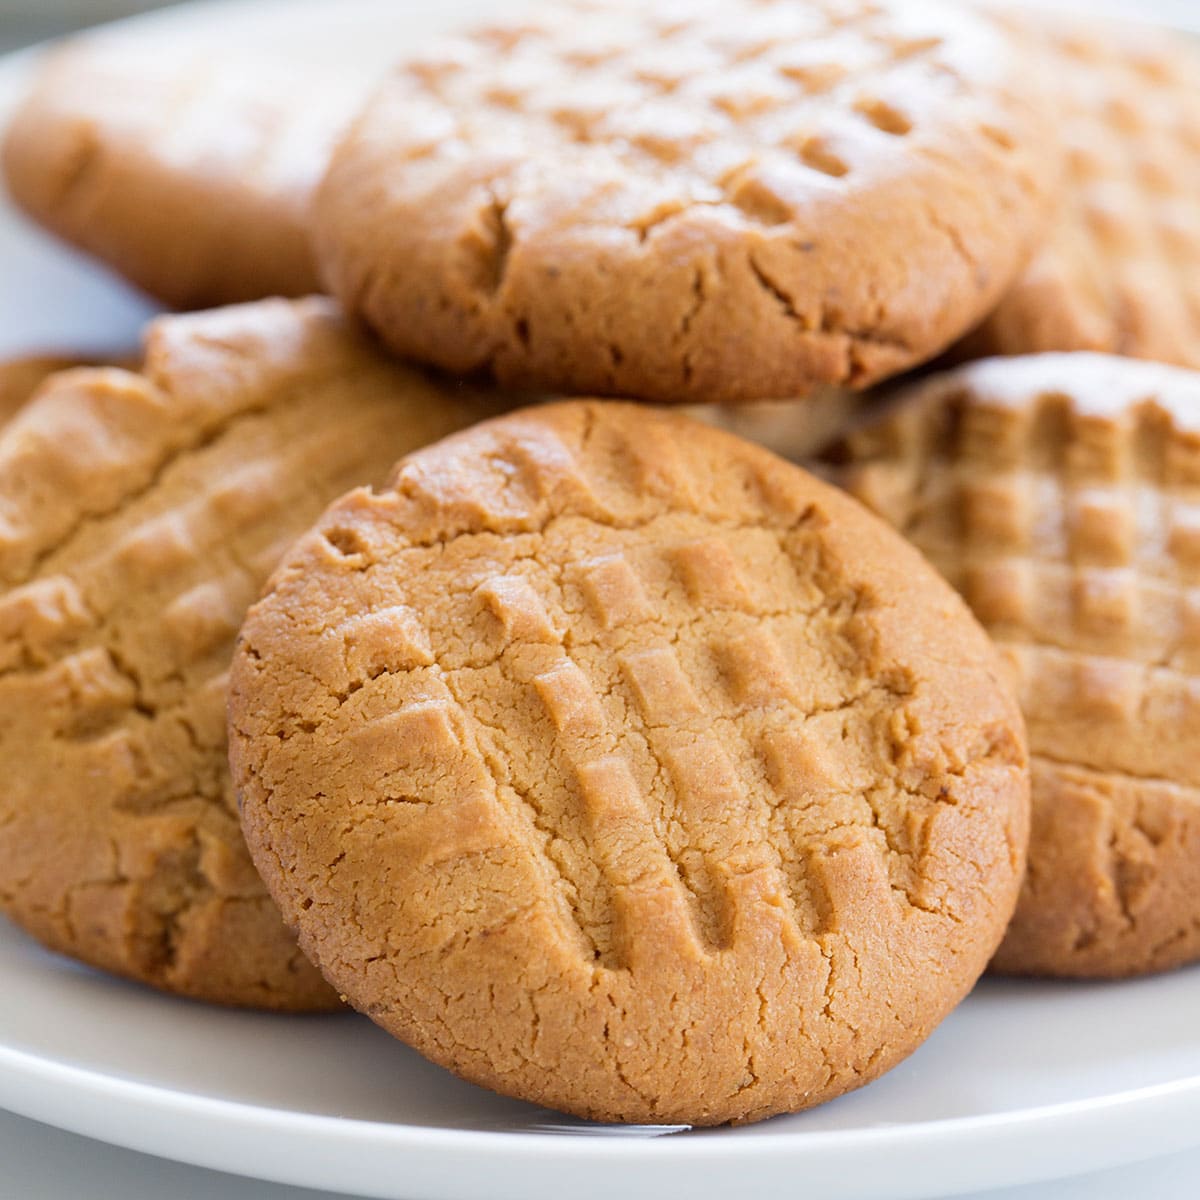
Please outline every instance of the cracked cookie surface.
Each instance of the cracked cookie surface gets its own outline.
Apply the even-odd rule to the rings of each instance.
[[[488,422],[401,461],[385,490],[348,494],[297,544],[246,621],[230,678],[231,762],[253,858],[306,950],[357,1008],[443,1066],[499,1091],[597,1119],[714,1124],[807,1107],[872,1079],[909,1053],[968,991],[998,942],[1017,894],[1027,832],[1028,786],[1022,723],[991,645],[953,591],[899,537],[844,496],[758,447],[675,414],[601,400],[557,404]]]
[[[1054,118],[1064,143],[1065,175],[1058,215],[1045,243],[991,315],[960,349],[967,356],[1085,350],[1106,352],[1200,368],[1200,212],[1195,199],[1200,190],[1200,55],[1186,37],[1089,18],[1087,25],[1066,18],[1024,18],[1049,44]]]
[[[485,371],[522,386],[669,401],[743,400],[800,396],[825,383],[861,387],[931,357],[982,317],[1001,295],[1041,232],[1048,181],[1055,175],[1032,104],[1029,57],[986,17],[952,4],[907,5],[886,0],[625,0],[580,2],[545,7],[532,19],[479,30],[399,66],[341,143],[317,197],[314,221],[320,262],[335,293],[403,355],[461,371]]]
[[[1181,369],[1083,353],[991,360],[937,377],[898,400],[895,413],[849,440],[842,482],[906,534],[963,594],[1004,653],[1028,722],[1033,772],[1033,815],[1028,874],[1014,920],[994,963],[1000,971],[1103,978],[1162,969],[1200,958],[1200,376]]]
[[[77,370],[55,377],[0,432],[0,757],[6,765],[0,800],[0,907],[51,948],[164,989],[220,1002],[282,1008],[332,1007],[337,999],[297,947],[253,869],[241,837],[226,764],[225,696],[229,659],[240,620],[290,540],[305,530],[330,500],[364,479],[383,479],[397,455],[461,426],[485,412],[382,358],[345,328],[329,303],[277,301],[152,324],[143,371]]]

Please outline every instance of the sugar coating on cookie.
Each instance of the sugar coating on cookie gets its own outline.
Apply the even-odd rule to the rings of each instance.
[[[1032,261],[966,346],[971,356],[1081,350],[1103,351],[1197,368],[1200,364],[1200,128],[1200,56],[1184,37],[1105,21],[1022,16],[1022,21],[1049,40],[1054,120],[1065,146],[1065,179],[1055,227]]]
[[[306,950],[354,1005],[442,1066],[502,1092],[600,1120],[714,1124],[807,1107],[870,1080],[910,1053],[969,989],[998,942],[1017,893],[1028,824],[1024,729],[992,648],[959,599],[903,541],[846,497],[758,447],[675,414],[599,400],[554,405],[491,421],[403,460],[382,492],[356,491],[334,505],[288,557],[245,625],[230,679],[231,762],[253,858]]]
[[[1170,367],[1081,353],[991,360],[937,377],[897,400],[894,414],[850,440],[842,482],[907,535],[961,592],[1004,653],[1028,722],[1033,768],[1033,819],[1028,879],[995,966],[1008,972],[1110,977],[1167,968],[1200,957],[1200,375]]]
[[[1055,169],[1044,148],[1046,122],[1035,113],[1036,59],[986,17],[962,5],[885,0],[574,0],[446,42],[399,66],[341,143],[317,197],[314,219],[320,261],[336,294],[405,356],[524,385],[672,401],[745,400],[803,395],[822,383],[866,385],[932,356],[986,314],[1034,246]]]
[[[304,296],[320,289],[309,237],[309,202],[338,135],[366,94],[366,83],[326,70],[302,70],[224,47],[186,50],[160,39],[108,36],[81,40],[48,57],[4,135],[3,170],[11,196],[35,220],[68,242],[101,259],[147,293],[176,308],[198,308],[275,296]]]
[[[214,1001],[288,1009],[334,1006],[337,997],[303,957],[254,871],[242,841],[226,765],[225,696],[228,665],[237,628],[285,548],[332,499],[360,481],[384,478],[397,455],[461,426],[485,411],[382,359],[345,327],[328,302],[274,302],[155,322],[150,329],[144,371],[79,370],[55,377],[0,432],[0,758],[6,765],[0,800],[0,908],[54,950],[168,990]]]

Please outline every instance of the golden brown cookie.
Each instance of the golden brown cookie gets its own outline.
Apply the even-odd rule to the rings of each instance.
[[[5,765],[0,801],[0,907],[51,948],[171,991],[220,1002],[290,1009],[330,1007],[336,996],[303,958],[258,879],[242,842],[226,764],[224,717],[227,670],[236,629],[285,547],[338,495],[361,480],[382,479],[397,455],[466,423],[481,412],[417,374],[385,362],[345,327],[327,302],[273,302],[153,323],[143,373],[106,369],[60,375],[0,431],[0,759]]]
[[[953,4],[906,5],[898,0],[578,0],[540,8],[536,17],[478,31],[400,65],[342,141],[317,196],[314,218],[319,257],[335,293],[404,356],[535,388],[702,402],[800,396],[826,383],[863,386],[934,356],[993,307],[1040,236],[1046,189],[1054,171],[1042,144],[1047,123],[1028,97],[1037,84],[1026,53],[984,16]]]
[[[435,1061],[489,1088],[596,1119],[705,1124],[754,1119],[814,1104],[871,1080],[912,1051],[969,989],[1001,937],[1023,870],[1028,784],[1022,724],[992,647],[957,597],[908,546],[849,499],[761,448],[677,415],[604,401],[556,404],[489,422],[401,461],[385,491],[349,493],[288,556],[244,626],[231,677],[231,760],[252,855],[307,952],[352,1004]]]
[[[7,421],[28,401],[47,378],[55,373],[80,364],[78,360],[62,356],[44,355],[33,355],[0,362],[0,425]]]
[[[33,218],[64,239],[103,260],[143,290],[176,308],[197,308],[276,295],[301,296],[320,290],[309,241],[309,201],[340,129],[360,101],[368,83],[289,67],[267,58],[245,61],[234,52],[184,51],[155,42],[112,38],[83,40],[49,56],[9,129],[3,149],[3,168],[12,197]]]
[[[1105,22],[1041,18],[1038,22],[1051,42],[1054,120],[1066,145],[1066,180],[1056,224],[1047,241],[992,314],[961,350],[971,356],[1052,351],[1097,350],[1200,368],[1200,136],[1200,55],[1186,38]]]
[[[844,482],[905,533],[957,587],[1000,646],[1018,686],[1033,750],[1033,821],[1028,880],[995,966],[1009,972],[1080,976],[1116,976],[1159,970],[1200,957],[1200,375],[1162,366],[1082,353],[985,361],[932,379],[900,399],[892,417],[851,440]]]

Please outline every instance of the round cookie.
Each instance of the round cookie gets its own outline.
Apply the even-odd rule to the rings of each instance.
[[[144,371],[78,370],[54,378],[0,432],[0,759],[6,766],[0,801],[0,908],[46,945],[96,965],[174,992],[218,1002],[288,1009],[333,1007],[337,996],[303,957],[254,871],[242,841],[226,763],[225,700],[227,672],[237,627],[284,549],[334,498],[359,481],[384,478],[396,456],[464,424],[484,412],[414,373],[387,363],[345,327],[327,302],[273,302],[152,324]]]
[[[807,1107],[871,1080],[910,1053],[969,989],[997,945],[1019,889],[1027,830],[1028,783],[1023,727],[992,647],[957,597],[903,541],[846,497],[758,447],[682,417],[632,405],[584,401],[526,410],[448,439],[399,463],[387,490],[350,492],[295,546],[245,623],[230,680],[231,760],[250,852],[304,948],[350,1002],[440,1065],[504,1093],[601,1120],[712,1124]]]
[[[198,308],[275,296],[304,296],[320,289],[308,231],[310,198],[339,134],[365,96],[367,83],[332,71],[302,69],[224,46],[182,49],[160,38],[108,34],[77,41],[49,56],[9,126],[3,143],[3,167],[10,194],[26,213],[56,235],[107,263],[144,291],[175,308]]]
[[[800,396],[825,383],[863,386],[930,358],[982,318],[1002,294],[1040,236],[1055,160],[1043,147],[1047,123],[1030,100],[1029,52],[984,15],[953,3],[906,4],[898,0],[578,0],[541,8],[535,16],[480,30],[404,63],[391,75],[340,144],[315,200],[314,224],[319,260],[335,293],[403,356],[535,388],[702,402]]]
[[[1056,222],[1046,241],[995,310],[958,351],[966,357],[1093,349],[1200,369],[1200,211],[1194,198],[1200,193],[1200,56],[1187,38],[1089,17],[1087,24],[1068,18],[1023,15],[1021,19],[1049,41],[1054,120],[1065,145],[1065,179]]]
[[[1200,375],[1160,365],[1080,353],[991,360],[936,377],[902,397],[886,421],[851,438],[841,481],[907,535],[961,592],[1000,647],[1015,680],[1029,729],[1033,776],[1033,816],[1028,878],[994,968],[1013,973],[1106,977],[1155,971],[1200,958]]]

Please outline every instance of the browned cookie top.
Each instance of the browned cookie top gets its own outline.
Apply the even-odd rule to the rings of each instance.
[[[337,999],[295,946],[245,852],[229,783],[224,729],[226,678],[235,631],[284,549],[334,497],[363,480],[382,479],[397,455],[462,425],[483,411],[383,359],[345,327],[326,302],[266,303],[152,324],[144,371],[80,370],[56,377],[0,433],[0,762],[0,903],[7,914],[54,949],[170,990],[222,1002],[285,1008],[328,1007]]]
[[[1118,975],[1162,968],[1200,957],[1200,376],[1180,369],[1079,352],[985,361],[932,379],[899,400],[893,416],[851,440],[845,483],[904,532],[959,589],[1001,648],[1019,690],[1034,756],[1034,817],[1028,881],[997,963],[1006,970],[1072,975]]]
[[[1030,105],[1037,63],[986,17],[953,4],[908,5],[897,0],[618,0],[614,3],[578,1],[541,7],[535,17],[477,31],[402,64],[341,144],[318,196],[315,220],[322,264],[337,294],[404,355],[527,385],[675,401],[786,397],[832,382],[862,386],[930,357],[988,312],[1034,245],[1052,167],[1042,151],[1047,122]]]
[[[1056,222],[1048,240],[967,347],[974,354],[1096,350],[1200,368],[1200,146],[1200,53],[1184,38],[1106,22],[1040,18],[1036,23],[1050,40],[1054,121],[1066,146],[1066,180]]]
[[[620,403],[579,402],[528,410],[485,424],[402,461],[383,492],[351,492],[294,548],[244,627],[231,681],[231,759],[253,857],[306,950],[352,1003],[440,1064],[503,1092],[599,1119],[715,1123],[806,1107],[870,1080],[911,1051],[967,991],[1000,939],[1022,872],[1028,797],[1023,728],[991,646],[958,599],[907,545],[845,497],[760,448],[678,416]]]

